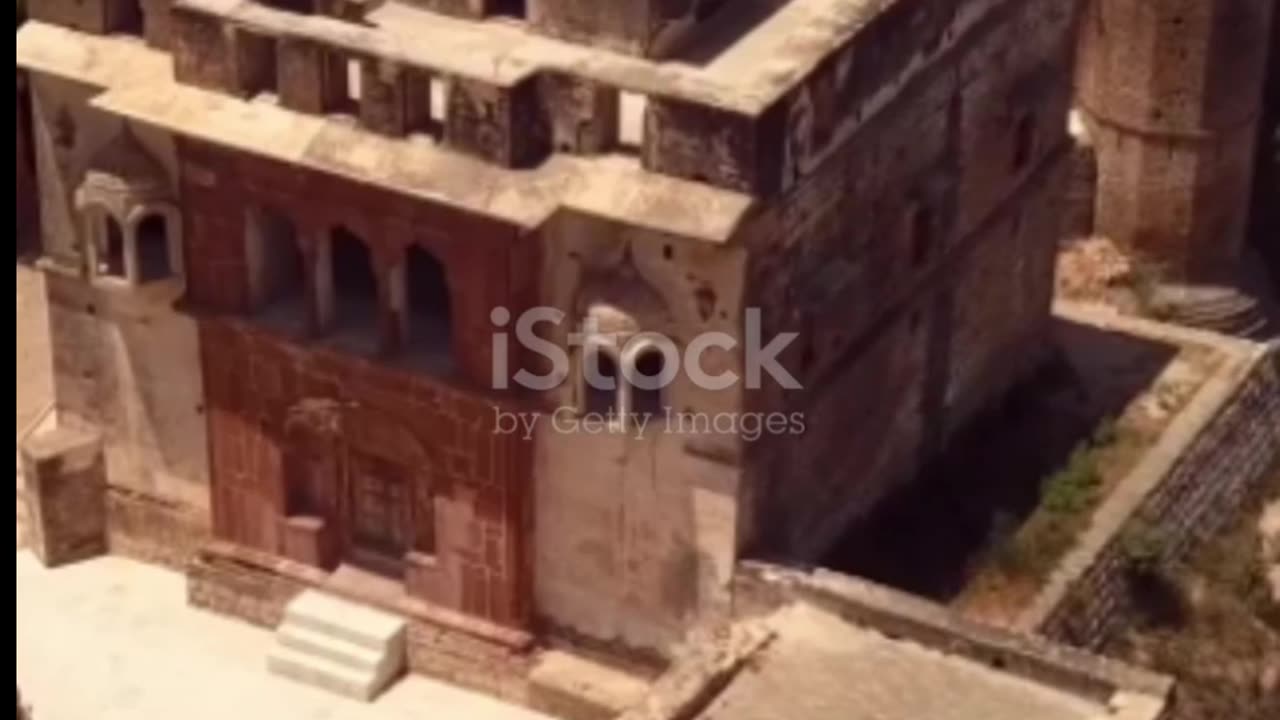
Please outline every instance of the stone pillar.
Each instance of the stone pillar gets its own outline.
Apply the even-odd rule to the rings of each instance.
[[[28,512],[30,545],[43,564],[52,567],[105,554],[108,549],[106,503],[106,469],[101,440],[97,433],[59,428],[31,437],[22,444],[21,452]]]
[[[311,328],[313,333],[323,332],[332,327],[335,309],[335,292],[334,288],[331,237],[329,231],[311,230],[314,239],[306,245],[309,249],[307,278],[309,293]]]
[[[325,111],[327,101],[325,75],[325,52],[319,44],[300,38],[284,37],[279,40],[278,51],[278,91],[281,103],[285,108],[308,114],[319,114]]]
[[[1097,152],[1098,176],[1095,229],[1142,259],[1162,278],[1173,283],[1231,283],[1242,255],[1274,0],[1092,0],[1081,26],[1077,100]]]

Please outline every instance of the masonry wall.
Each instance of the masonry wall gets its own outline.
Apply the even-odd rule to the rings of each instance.
[[[577,42],[598,45],[622,52],[649,57],[663,56],[689,39],[712,14],[725,4],[725,0],[693,0],[681,3],[662,2],[658,0],[624,0],[607,4],[584,0],[529,0],[527,14],[530,23],[536,30]]]
[[[1098,650],[1132,611],[1128,584],[1131,566],[1125,545],[1130,532],[1140,532],[1159,539],[1160,564],[1174,564],[1235,519],[1243,506],[1260,491],[1280,457],[1280,347],[1274,344],[1231,359],[1204,387],[1177,418],[1141,465],[1118,487],[1098,511],[1089,530],[1078,541],[1018,623],[1020,628],[1081,647]]]
[[[341,558],[331,556],[333,533],[342,534],[344,500],[337,487],[321,487],[313,501],[328,523],[317,538],[292,525],[286,455],[310,451],[292,433],[291,418],[316,406],[337,408],[341,430],[331,441],[335,448],[350,446],[396,464],[410,474],[414,523],[433,536],[429,548],[409,559],[405,582],[410,595],[501,625],[524,626],[530,617],[529,552],[532,445],[523,438],[495,433],[495,413],[525,409],[518,396],[491,393],[491,308],[504,305],[517,313],[528,304],[537,280],[516,272],[536,259],[536,248],[518,238],[509,227],[435,205],[349,183],[342,179],[186,142],[181,149],[190,268],[188,305],[200,314],[201,368],[206,383],[216,536],[246,547],[328,568]],[[339,226],[355,232],[368,247],[377,276],[379,314],[370,327],[353,330],[375,336],[396,323],[389,313],[391,272],[411,243],[427,248],[445,267],[452,315],[451,370],[427,369],[393,353],[353,349],[334,333],[308,332],[305,309],[289,329],[263,322],[251,310],[246,246],[248,209],[267,206],[293,221],[306,265],[313,264],[329,232]],[[313,276],[304,292],[315,294],[317,280]]]
[[[546,394],[547,415],[537,429],[535,586],[539,614],[554,628],[628,648],[664,652],[678,641],[692,622],[724,605],[738,545],[740,435],[726,423],[722,434],[705,425],[717,414],[737,415],[741,410],[740,386],[717,390],[700,388],[682,371],[664,395],[672,412],[693,414],[700,419],[683,430],[661,416],[644,428],[594,432],[577,423],[584,409],[583,389],[577,384],[582,354],[568,340],[594,306],[605,305],[628,317],[639,331],[659,333],[673,340],[682,353],[700,333],[720,332],[741,338],[743,251],[616,224],[578,213],[563,213],[543,228],[542,304],[565,312],[566,321],[548,330],[547,340],[570,351],[573,364],[568,380]],[[701,364],[708,374],[743,373],[740,347],[706,351]]]
[[[1045,348],[1064,164],[1075,7],[1069,3],[1032,0],[1003,4],[975,25],[970,14],[981,2],[953,9],[920,3],[917,16],[934,20],[929,33],[901,18],[870,27],[863,52],[912,57],[913,78],[902,87],[886,79],[881,92],[860,88],[884,106],[869,117],[857,115],[875,104],[843,106],[853,116],[821,115],[842,106],[823,100],[842,75],[838,62],[806,84],[809,133],[791,139],[786,163],[791,188],[753,231],[749,303],[766,309],[766,338],[784,330],[801,334],[785,359],[805,389],[789,393],[769,387],[752,399],[753,406],[805,413],[811,432],[753,448],[751,466],[759,487],[756,508],[760,547],[810,557],[912,471],[952,432],[1037,362]],[[835,128],[849,122],[857,129],[833,149]]]
[[[179,567],[208,533],[208,470],[204,431],[204,404],[194,323],[174,311],[173,303],[182,293],[181,280],[160,281],[145,287],[88,283],[80,274],[83,225],[72,199],[91,156],[126,127],[122,121],[99,114],[86,105],[94,90],[58,79],[32,74],[33,132],[40,199],[43,253],[55,269],[46,272],[55,398],[60,422],[89,425],[102,431],[107,462],[109,527],[113,551]],[[167,171],[176,176],[174,146],[170,137],[144,127],[128,128]]]
[[[503,642],[434,622],[412,613],[404,613],[408,621],[406,640],[406,663],[410,672],[419,673],[516,703],[528,703],[527,675],[535,656],[523,642]],[[189,565],[187,591],[190,605],[241,619],[267,629],[275,629],[283,619],[287,604],[307,587],[306,571],[289,572],[289,562],[236,549],[224,552],[202,553]]]
[[[1233,271],[1241,253],[1247,221],[1255,146],[1271,29],[1272,0],[1171,0],[1154,4],[1135,0],[1091,0],[1080,31],[1080,61],[1077,77],[1079,102],[1091,129],[1098,158],[1096,229],[1163,271],[1170,280],[1213,281]]]

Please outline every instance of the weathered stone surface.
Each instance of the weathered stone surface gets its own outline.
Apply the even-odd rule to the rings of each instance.
[[[22,445],[23,472],[30,524],[28,530],[28,543],[45,566],[53,567],[101,555],[107,551],[106,465],[100,437],[96,433],[63,428],[55,428],[30,437]]]
[[[1280,453],[1280,347],[1259,346],[1205,334],[1200,337],[1219,346],[1228,358],[1180,413],[1143,460],[1108,497],[1095,514],[1094,521],[1059,564],[1038,596],[1018,621],[1018,627],[1087,649],[1100,648],[1129,610],[1127,531],[1134,528],[1163,537],[1159,562],[1176,563],[1235,517],[1242,505],[1266,483]]]
[[[1079,102],[1095,142],[1098,170],[1096,232],[1115,240],[1172,281],[1213,281],[1233,272],[1240,259],[1247,222],[1256,138],[1271,30],[1272,0],[1173,0],[1153,6],[1139,0],[1091,0],[1082,26],[1078,78]]]

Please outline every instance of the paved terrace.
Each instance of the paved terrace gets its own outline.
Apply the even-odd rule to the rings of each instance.
[[[951,656],[905,641],[898,641],[848,623],[834,615],[807,604],[795,604],[778,611],[771,621],[778,637],[749,664],[698,720],[1099,720],[1117,717],[1105,705],[1001,672],[957,656]]]
[[[358,703],[268,674],[265,656],[274,639],[271,633],[241,622],[192,609],[186,605],[183,576],[119,557],[106,557],[54,570],[44,569],[29,551],[16,556],[16,680],[35,720],[228,720],[406,720],[432,717],[450,720],[552,720],[546,716],[418,676],[404,678],[372,704]]]

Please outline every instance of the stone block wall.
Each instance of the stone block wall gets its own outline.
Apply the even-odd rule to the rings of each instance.
[[[790,393],[766,386],[753,401],[756,406],[806,414],[810,433],[752,449],[760,481],[753,514],[776,535],[760,542],[769,549],[816,553],[844,526],[866,512],[977,411],[1037,364],[1046,349],[1054,263],[1069,142],[1066,133],[1076,5],[1033,0],[992,5],[900,3],[874,19],[853,42],[853,61],[865,53],[884,55],[875,73],[854,62],[844,72],[869,72],[867,79],[846,78],[848,95],[834,95],[842,71],[839,59],[804,85],[791,122],[808,131],[790,139],[779,187],[786,188],[747,241],[752,253],[747,304],[765,309],[765,338],[787,331],[800,334],[782,359],[805,388]],[[913,17],[933,32],[907,32]],[[896,67],[897,78],[879,74]]]
[[[184,572],[201,547],[211,538],[210,522],[207,511],[176,503],[154,496],[135,492],[125,488],[110,488],[106,498],[108,522],[108,543],[112,553],[167,567],[175,571]]]
[[[283,619],[287,605],[305,589],[324,582],[325,574],[288,561],[234,547],[215,541],[193,559],[187,570],[187,595],[192,606],[241,619],[266,629],[275,629]],[[406,642],[408,670],[516,703],[527,703],[527,676],[535,656],[527,642],[517,638],[497,639],[429,620],[416,613],[396,610],[408,619]]]
[[[239,562],[229,557],[214,553],[202,553],[194,558],[187,568],[187,597],[190,605],[244,620],[260,627],[275,629],[284,618],[285,606],[306,588],[305,583],[279,573],[274,573],[248,562]]]
[[[595,0],[527,0],[527,16],[531,26],[541,32],[576,42],[601,46],[620,52],[648,57],[660,57],[687,42],[717,9],[726,4],[724,0],[688,0],[684,2],[665,2],[661,0],[620,0],[606,4]],[[437,4],[457,3],[457,0],[431,0]]]
[[[106,471],[101,438],[95,433],[57,427],[28,438],[22,443],[21,454],[28,519],[28,542],[44,566],[53,567],[105,554],[107,548]]]
[[[411,619],[406,638],[407,664],[410,671],[419,673],[511,702],[524,705],[529,703],[528,678],[535,656],[529,648],[511,646],[417,619]]]
[[[1234,357],[1206,383],[1135,470],[1116,488],[1095,514],[1092,525],[1063,560],[1027,611],[1018,619],[1018,627],[1085,648],[1099,649],[1131,610],[1127,583],[1132,565],[1126,550],[1127,532],[1153,533],[1161,540],[1159,561],[1166,564],[1176,563],[1234,519],[1248,500],[1256,494],[1280,457],[1280,346],[1274,343]]]

